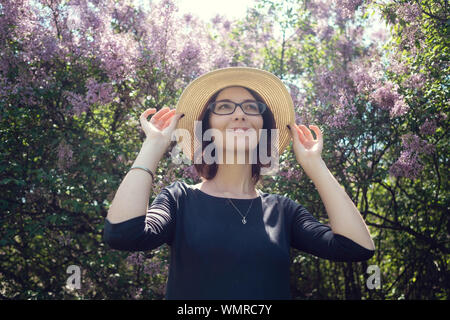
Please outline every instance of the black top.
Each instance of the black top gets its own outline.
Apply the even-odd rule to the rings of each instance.
[[[333,261],[365,261],[373,256],[375,250],[370,250],[339,234],[334,234],[330,227],[319,222],[301,205],[285,196],[260,192],[260,196],[255,198],[246,219],[247,223],[243,225],[241,216],[226,198],[212,196],[181,181],[177,181],[161,190],[149,208],[147,214],[120,223],[112,224],[106,218],[104,233],[104,241],[116,250],[139,251],[152,250],[166,243],[170,246],[171,257],[166,294],[167,299],[290,299],[290,247]],[[253,199],[231,199],[244,216]]]

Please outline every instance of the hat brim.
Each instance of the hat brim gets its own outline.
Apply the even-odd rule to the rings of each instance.
[[[184,129],[188,131],[191,137],[190,141],[181,138],[177,141],[180,145],[184,153],[189,159],[193,160],[194,154],[194,125],[195,121],[199,121],[202,113],[208,101],[217,91],[230,86],[241,86],[246,87],[255,91],[262,97],[273,114],[278,132],[278,153],[280,156],[291,140],[289,129],[285,126],[295,124],[295,116],[293,102],[291,97],[286,87],[280,79],[271,73],[260,69],[244,67],[231,67],[229,68],[218,69],[205,74],[192,81],[184,90],[177,104],[176,109],[176,114],[184,114],[185,116],[178,121],[176,129]]]

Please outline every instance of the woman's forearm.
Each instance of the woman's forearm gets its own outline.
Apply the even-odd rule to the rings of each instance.
[[[111,205],[108,211],[107,218],[111,223],[118,223],[140,216],[145,215],[148,207],[148,202],[152,189],[153,179],[149,173],[139,169],[135,169],[128,172],[121,183],[115,195]],[[149,168],[155,175],[157,166],[163,155],[164,151],[162,147],[151,141],[145,141],[133,165]]]
[[[375,246],[368,229],[358,209],[342,187],[331,173],[322,159],[314,166],[308,169],[307,174],[312,180],[318,191],[326,209],[331,227],[334,233],[342,235],[350,239],[368,249],[374,250]]]

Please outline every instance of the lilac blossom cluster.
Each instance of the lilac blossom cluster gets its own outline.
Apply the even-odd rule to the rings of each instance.
[[[424,36],[422,32],[420,27],[422,14],[422,10],[419,4],[415,2],[407,2],[405,3],[400,3],[396,4],[396,11],[397,17],[405,22],[401,32],[402,39],[401,46],[403,48],[409,49],[413,55],[417,54],[419,50],[416,45],[417,40],[423,47],[424,43],[423,41]]]
[[[56,110],[68,117],[84,115],[95,104],[101,106],[125,99],[129,99],[133,90],[148,90],[147,94],[158,96],[158,83],[149,82],[155,69],[159,70],[161,78],[169,84],[173,82],[173,90],[183,87],[193,78],[216,67],[229,66],[231,54],[227,50],[223,50],[220,43],[212,38],[203,22],[192,16],[178,17],[174,1],[166,0],[151,4],[148,12],[134,9],[132,1],[92,0],[75,0],[66,5],[57,5],[58,2],[17,0],[2,2],[0,24],[6,32],[1,32],[0,41],[5,45],[0,58],[0,96],[5,98],[17,95],[16,103],[38,106],[42,103],[61,110]],[[58,168],[63,169],[70,167],[73,162],[73,151],[68,143],[62,142],[57,148]],[[39,101],[42,97],[36,94],[36,90],[54,90],[54,83],[65,83],[54,94],[61,94],[53,99],[62,103],[54,106],[46,101]],[[79,70],[78,78],[56,79],[58,65],[65,70]],[[224,18],[220,21],[215,27],[223,38],[227,37],[232,23]],[[20,49],[16,54],[6,43],[20,43]],[[19,77],[7,78],[7,74],[14,73],[18,70]],[[87,71],[86,61],[94,72]],[[123,91],[127,87],[128,92]]]
[[[389,81],[388,80],[385,84],[377,88],[371,95],[373,102],[377,104],[381,109],[389,111],[391,118],[397,117],[405,114],[409,109],[409,107],[404,100],[404,97],[397,92],[399,86]]]
[[[340,13],[343,18],[351,18],[354,16],[355,12],[360,5],[365,1],[361,0],[336,0],[336,5]]]
[[[285,171],[281,171],[281,169],[278,174],[288,180],[296,181],[300,181],[302,179],[303,175],[302,171],[296,169],[291,166],[287,166],[289,170]]]
[[[83,112],[87,112],[92,104],[107,104],[113,101],[124,82],[139,84],[143,82],[147,83],[155,67],[166,79],[183,79],[183,83],[177,86],[182,87],[193,78],[214,68],[228,66],[230,59],[227,51],[221,49],[220,43],[212,38],[203,22],[190,16],[180,17],[176,15],[177,10],[174,1],[166,0],[150,4],[148,11],[138,10],[133,1],[93,0],[75,0],[65,5],[56,5],[60,2],[18,0],[2,2],[2,10],[4,14],[0,15],[0,25],[8,32],[3,32],[0,39],[4,43],[20,43],[21,50],[16,53],[4,49],[0,61],[0,79],[2,96],[17,92],[23,103],[34,104],[39,103],[33,92],[33,88],[52,89],[52,84],[60,82],[56,77],[55,67],[64,63],[70,69],[84,70],[84,74],[80,74],[81,79],[69,79],[60,92],[63,99],[62,112],[68,116],[80,116]],[[96,74],[107,75],[102,78],[90,75],[83,61],[89,61]],[[20,70],[19,77],[9,80],[5,75],[16,68]],[[226,35],[232,23],[225,19],[219,26]],[[70,80],[77,81],[76,85],[70,86]],[[86,83],[80,90],[79,81]],[[191,27],[186,27],[186,20]]]
[[[391,166],[390,170],[390,174],[398,177],[402,176],[411,179],[416,179],[419,175],[423,167],[421,163],[419,158],[421,154],[430,154],[434,152],[435,146],[431,144],[424,140],[420,139],[416,134],[409,133],[402,136],[402,143],[403,149],[398,160]]]
[[[61,79],[56,79],[54,66],[60,64],[70,69],[81,70],[82,85],[73,83],[61,88],[63,104],[59,107],[66,116],[80,116],[95,104],[105,105],[113,102],[140,90],[153,96],[159,96],[159,83],[154,83],[155,75],[175,91],[183,87],[195,77],[214,68],[241,65],[265,68],[267,53],[276,52],[277,46],[272,17],[276,13],[259,14],[257,10],[250,10],[246,20],[239,25],[217,14],[207,25],[192,14],[178,15],[174,0],[165,0],[151,3],[147,11],[137,10],[132,1],[94,0],[73,0],[66,7],[57,2],[17,0],[3,2],[0,25],[5,31],[0,36],[1,43],[21,43],[21,49],[16,53],[6,48],[0,57],[0,97],[16,94],[21,103],[37,105],[41,98],[35,94],[35,89],[48,90]],[[321,118],[332,128],[344,129],[358,113],[357,104],[361,97],[366,98],[376,107],[389,113],[391,118],[404,116],[411,107],[400,93],[397,84],[382,79],[378,54],[370,47],[367,58],[357,56],[362,46],[362,28],[349,22],[339,33],[337,27],[353,18],[355,11],[368,3],[360,0],[319,0],[304,4],[317,19],[316,23],[298,29],[286,40],[286,51],[301,51],[302,37],[316,35],[318,49],[325,50],[325,55],[335,57],[336,61],[320,61],[311,80],[314,90],[314,97],[308,96],[295,85],[290,85],[291,93],[296,109],[296,123],[312,121],[306,101],[312,101],[321,108]],[[398,18],[406,23],[402,36],[405,44],[411,46],[423,37],[419,30],[422,13],[420,6],[414,2],[393,6]],[[400,75],[409,75],[403,84],[408,89],[422,89],[427,75],[421,72],[412,73],[400,55],[395,59],[391,59],[390,71]],[[57,149],[60,168],[69,167],[73,159],[73,152],[68,144],[62,143]],[[290,74],[298,75],[303,67],[298,55],[291,55],[284,65]],[[421,133],[430,134],[436,130],[431,120],[422,124]],[[19,77],[9,80],[5,75],[14,69],[19,69]],[[176,175],[168,173],[157,188],[165,185]],[[88,61],[96,73],[89,73],[84,62]],[[184,172],[187,176],[196,177],[192,167]],[[120,91],[125,87],[130,88],[129,92]],[[235,32],[230,36],[233,27]]]
[[[424,70],[413,70],[408,58],[403,57],[402,48],[406,47],[414,53],[415,41],[421,41],[423,35],[419,31],[422,12],[420,7],[415,3],[396,5],[392,7],[406,24],[404,29],[403,42],[400,49],[390,54],[389,64],[386,69],[383,65],[380,53],[375,45],[367,48],[367,56],[359,56],[355,55],[362,43],[360,28],[346,25],[344,35],[335,34],[333,39],[324,36],[329,23],[321,20],[333,18],[327,12],[327,5],[332,5],[327,1],[318,1],[308,5],[318,19],[315,33],[321,41],[326,41],[335,48],[337,52],[330,52],[330,56],[339,57],[342,64],[333,62],[333,68],[329,68],[325,63],[319,64],[315,70],[313,82],[315,98],[320,106],[320,117],[330,128],[349,128],[350,120],[359,114],[355,104],[361,101],[370,102],[372,107],[389,113],[391,119],[407,115],[414,101],[407,101],[401,90],[420,90],[425,86],[427,75]],[[418,157],[429,154],[433,151],[434,146],[413,134],[403,135],[403,149],[399,158],[391,168],[391,174],[411,178],[416,178],[422,167]],[[337,25],[343,28],[346,19],[353,19],[355,10],[362,5],[362,1],[339,1],[335,3],[337,10]],[[431,119],[427,119],[420,128],[420,133],[424,135],[432,135],[436,130],[436,122]],[[401,87],[392,80],[386,80],[385,71],[389,71],[395,76],[402,80]],[[380,39],[386,39],[385,34],[376,35]]]
[[[420,126],[420,133],[424,135],[433,135],[435,132],[437,128],[437,124],[435,120],[433,119],[426,119],[424,123]]]

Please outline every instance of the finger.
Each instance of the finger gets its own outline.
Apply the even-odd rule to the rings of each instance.
[[[164,129],[166,129],[170,131],[174,129],[176,126],[180,118],[184,116],[184,114],[176,114],[171,117],[171,118],[167,120],[165,126],[164,124]]]
[[[170,111],[169,107],[166,106],[166,107],[161,108],[152,118],[152,120],[159,121],[162,116],[166,113]]]
[[[304,146],[306,140],[302,131],[295,123],[293,128],[297,136],[300,143],[299,142],[299,147],[302,152],[306,150]]]
[[[146,129],[143,128],[148,128],[149,124],[149,123],[147,119],[149,115],[157,111],[156,110],[155,108],[151,108],[146,110],[141,114],[141,115],[139,119],[141,126],[145,132]]]
[[[170,119],[169,117],[167,120],[166,119],[163,126],[161,127],[164,129],[168,127],[171,123],[173,118],[179,116],[173,113],[171,113]]]
[[[314,140],[313,136],[312,135],[310,130],[304,125],[300,125],[299,127],[303,132],[305,136],[308,140]]]
[[[153,113],[156,112],[156,108],[150,108],[146,110],[140,115],[140,119],[141,118],[147,119],[148,116]]]
[[[307,140],[303,132],[299,127],[298,125],[294,125],[295,127],[296,132],[299,139],[301,143],[302,144],[304,144],[308,141]]]
[[[298,139],[298,135],[295,123],[293,124],[287,125],[288,128],[292,138],[295,140],[296,136]]]
[[[160,121],[164,123],[169,119],[176,113],[176,109],[174,109],[170,110],[171,111],[165,113],[160,119],[159,117],[159,121]]]
[[[317,139],[318,140],[322,140],[323,138],[321,130],[317,127],[318,126],[313,125],[308,126],[315,132]]]

